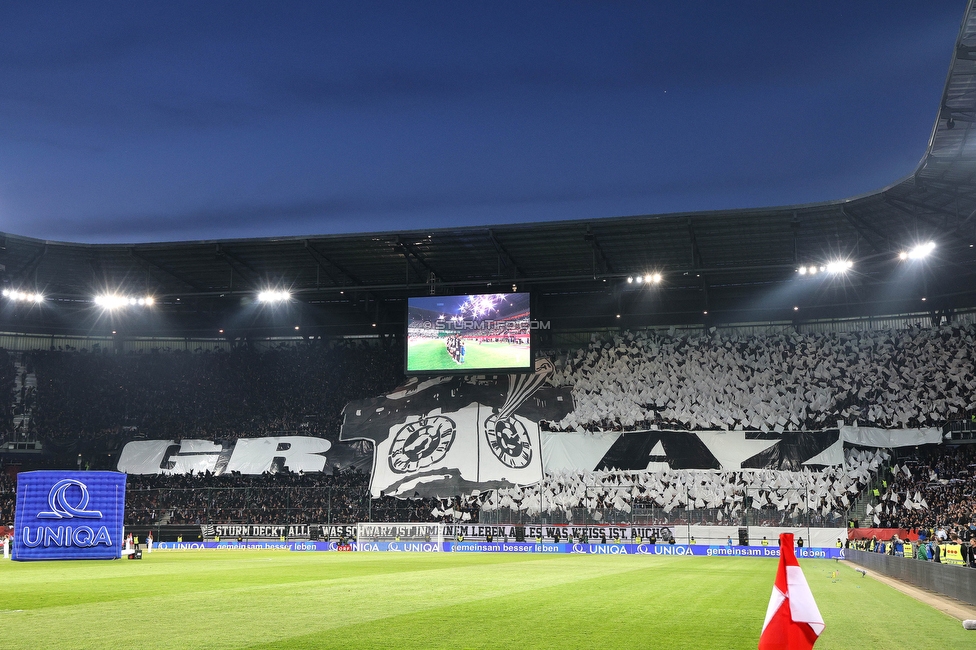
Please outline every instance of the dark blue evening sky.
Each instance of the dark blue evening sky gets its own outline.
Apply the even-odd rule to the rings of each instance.
[[[910,173],[926,150],[965,5],[963,0],[860,2],[493,2],[44,3],[31,0],[0,9],[0,230],[47,239],[90,242],[148,241],[337,233],[586,218],[801,203],[837,199],[876,190]]]

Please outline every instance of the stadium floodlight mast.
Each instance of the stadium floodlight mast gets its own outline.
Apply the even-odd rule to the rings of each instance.
[[[911,249],[907,251],[901,251],[898,256],[900,260],[920,260],[925,258],[933,252],[936,246],[936,245],[932,240],[924,243],[916,245]]]
[[[23,302],[40,303],[44,301],[44,297],[42,293],[25,292],[16,290],[2,289],[2,295],[12,301],[17,302]]]
[[[259,292],[257,298],[258,302],[265,303],[275,303],[284,302],[290,300],[291,296],[290,292],[283,290],[264,290]]]

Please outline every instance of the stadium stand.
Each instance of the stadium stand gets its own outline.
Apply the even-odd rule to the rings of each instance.
[[[640,332],[593,338],[587,349],[581,349],[558,366],[556,382],[573,386],[576,410],[551,428],[558,430],[599,430],[655,426],[685,429],[809,430],[857,420],[875,426],[896,428],[939,425],[975,406],[976,368],[971,355],[976,329],[970,325],[962,327],[915,328],[906,330],[800,334],[795,332],[762,336],[727,336],[717,333],[676,336]]]
[[[595,432],[644,429],[802,431],[856,421],[882,427],[938,426],[973,409],[976,372],[971,354],[976,328],[968,325],[899,330],[751,335],[630,332],[593,336],[587,348],[554,355],[554,383],[572,387],[576,408],[562,422],[542,424],[551,431]],[[0,379],[11,389],[4,405],[7,436],[12,434],[13,409],[26,401],[27,387],[14,391],[16,372],[37,377],[29,425],[64,464],[81,455],[86,467],[110,469],[123,442],[134,439],[183,439],[226,440],[273,435],[310,435],[336,439],[345,403],[391,391],[402,382],[402,348],[395,337],[380,344],[317,342],[284,345],[260,352],[244,347],[227,352],[156,352],[119,354],[113,352],[45,351],[0,357]],[[352,469],[322,474],[131,476],[129,518],[139,525],[287,521],[323,523],[420,520],[518,522],[545,514],[552,522],[681,521],[696,523],[841,523],[864,489],[873,486],[889,455],[886,451],[846,449],[845,464],[817,471],[637,471],[551,472],[541,485],[469,492],[446,499],[369,499],[369,475]],[[911,492],[910,508],[885,505],[885,524],[915,527],[935,524],[944,517],[971,518],[972,506],[963,496],[970,484],[945,472],[963,461],[949,461],[940,447],[930,452],[935,480],[896,478],[890,491]],[[919,491],[932,510],[919,509]]]
[[[970,524],[976,525],[976,502],[973,495],[976,491],[976,446],[923,447],[914,452],[912,456],[892,465],[886,481],[887,485],[876,501],[874,515],[877,524],[886,528],[919,529],[946,527],[952,530],[965,530],[968,541]]]
[[[286,472],[271,475],[243,476],[236,474],[210,475],[131,476],[127,489],[127,511],[133,524],[152,525],[163,517],[166,523],[178,525],[207,523],[216,521],[229,523],[274,522],[309,523],[327,522],[344,524],[370,520],[374,512],[377,520],[406,521],[426,518],[432,506],[424,503],[392,499],[382,499],[371,502],[368,492],[368,475],[351,470],[343,473],[327,474],[301,474]]]
[[[622,516],[624,521],[640,520],[644,523],[754,525],[761,521],[766,525],[844,525],[843,519],[851,504],[867,485],[889,454],[884,451],[862,451],[850,449],[846,454],[845,463],[819,472],[757,471],[753,472],[677,470],[632,472],[617,471],[551,474],[540,485],[501,489],[488,496],[481,507],[482,512],[510,511],[492,519],[501,522],[518,522],[517,511],[533,517],[541,513],[563,515],[566,522],[611,522]]]
[[[402,350],[398,347],[378,347],[340,343],[336,345],[291,345],[260,353],[244,348],[228,353],[171,353],[123,354],[58,351],[31,352],[25,356],[26,365],[38,378],[38,411],[35,422],[42,437],[59,448],[66,457],[78,452],[103,457],[125,436],[220,439],[261,436],[284,431],[309,435],[338,432],[342,408],[348,400],[392,389],[402,378]]]
[[[12,526],[14,518],[15,498],[16,480],[1,472],[0,473],[0,526]]]

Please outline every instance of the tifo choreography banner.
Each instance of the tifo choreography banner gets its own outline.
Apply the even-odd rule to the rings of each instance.
[[[116,559],[120,557],[122,545],[122,532],[125,498],[126,475],[122,473],[97,471],[84,472],[46,471],[34,471],[18,473],[17,496],[14,531],[13,560]]]
[[[171,440],[149,440],[128,442],[123,448],[118,464],[118,470],[130,474],[173,474],[238,472],[242,474],[256,475],[272,471],[311,472],[331,472],[335,469],[359,468],[368,471],[373,456],[362,444],[348,443],[335,443],[327,439],[309,436],[277,436],[279,437],[243,438],[225,443],[216,443],[210,440],[189,439],[178,442]]]
[[[389,395],[350,403],[345,408],[340,441],[369,440],[375,447],[370,490],[374,497],[382,494],[410,496],[446,496],[478,490],[536,483],[543,478],[543,460],[539,421],[563,419],[573,408],[570,388],[543,387],[555,370],[550,361],[537,360],[535,373],[486,378],[455,378],[439,377],[423,381],[412,380]]]
[[[220,442],[205,440],[145,440],[128,442],[120,455],[118,470],[133,474],[238,473],[251,475],[279,471],[318,473],[353,467],[370,473],[371,496],[440,497],[538,483],[545,475],[608,470],[641,471],[683,470],[798,470],[843,464],[845,445],[885,448],[940,443],[941,433],[938,429],[885,430],[850,426],[814,432],[713,431],[543,432],[541,422],[558,422],[574,409],[571,388],[547,385],[554,370],[549,360],[537,360],[535,373],[492,376],[414,378],[388,395],[349,403],[343,411],[344,419],[337,439],[308,436],[279,436]]]

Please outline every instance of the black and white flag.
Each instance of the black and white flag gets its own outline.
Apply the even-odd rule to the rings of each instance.
[[[464,378],[441,377],[425,380],[412,380],[389,395],[350,403],[345,408],[340,440],[371,440],[375,446],[371,486],[371,495],[418,496],[451,496],[477,489],[488,489],[536,483],[542,479],[543,469],[539,425],[540,420],[560,420],[574,408],[569,388],[542,387],[554,371],[549,360],[538,360],[533,374]]]

